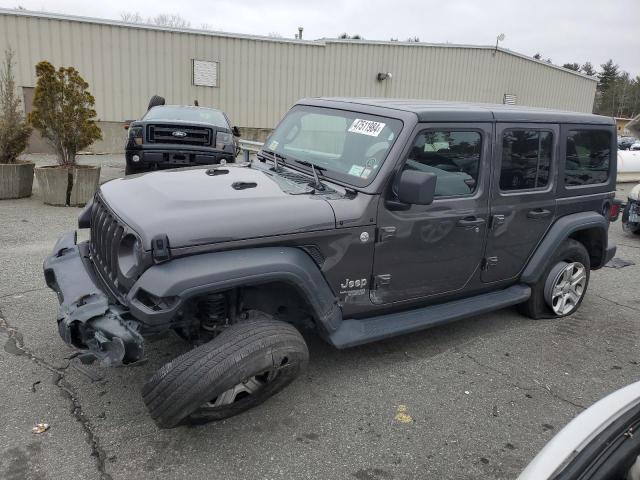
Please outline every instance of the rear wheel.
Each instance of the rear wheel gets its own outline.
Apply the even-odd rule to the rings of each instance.
[[[579,242],[569,238],[560,247],[551,260],[545,272],[537,283],[531,286],[531,296],[528,301],[518,306],[519,310],[528,317],[536,319],[547,318],[558,318],[570,315],[579,308],[586,293],[590,275],[590,257],[585,247]]]
[[[242,321],[229,327],[211,341],[193,349],[163,366],[145,384],[142,391],[143,397],[152,417],[160,427],[170,428],[182,423],[204,423],[233,416],[260,404],[292,382],[305,367],[308,361],[308,349],[301,335],[292,325],[275,320],[259,312],[253,312],[249,320]]]

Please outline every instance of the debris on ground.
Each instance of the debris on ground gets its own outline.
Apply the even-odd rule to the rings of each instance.
[[[629,266],[635,265],[636,264],[632,261],[627,260],[616,257],[613,258],[613,259],[608,262],[604,267],[619,269],[619,268],[623,268]]]
[[[32,433],[37,434],[41,434],[47,431],[50,427],[50,425],[46,423],[37,423],[32,429]]]
[[[395,416],[395,420],[401,423],[409,423],[413,422],[413,420],[411,416],[406,413],[408,408],[404,405],[400,405],[397,407],[397,411]]]

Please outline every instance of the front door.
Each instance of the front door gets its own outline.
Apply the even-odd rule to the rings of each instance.
[[[463,289],[482,263],[488,217],[489,160],[491,149],[492,124],[460,124],[433,124],[418,126],[411,146],[398,169],[396,179],[404,169],[415,169],[436,174],[437,182],[434,202],[430,205],[404,205],[396,202],[392,184],[380,203],[378,215],[378,231],[376,241],[371,301],[380,304],[444,295]]]
[[[496,151],[494,165],[490,227],[487,240],[486,258],[481,280],[488,283],[516,278],[552,223],[556,213],[555,178],[559,130],[558,124],[496,124]]]

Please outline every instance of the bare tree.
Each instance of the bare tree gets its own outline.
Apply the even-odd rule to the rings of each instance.
[[[121,12],[120,15],[122,21],[129,23],[145,23],[144,19],[140,14],[139,12]]]
[[[121,12],[120,16],[123,21],[130,23],[146,24],[172,28],[191,28],[191,22],[177,13],[172,14],[166,13],[159,14],[153,17],[143,18],[139,12]],[[207,24],[203,24],[204,27]]]
[[[160,14],[152,18],[148,18],[148,23],[159,26],[174,28],[189,28],[191,25],[190,21],[184,18],[179,14]]]

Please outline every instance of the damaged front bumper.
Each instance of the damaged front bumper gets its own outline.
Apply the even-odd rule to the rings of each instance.
[[[84,359],[89,360],[98,359],[103,365],[114,366],[139,362],[144,358],[144,339],[139,332],[140,323],[133,319],[126,308],[110,302],[109,298],[99,287],[90,259],[88,242],[77,243],[77,235],[75,231],[63,235],[57,242],[51,255],[45,259],[43,267],[47,286],[56,292],[60,306],[58,316],[58,327],[60,335],[66,343],[84,352]]]

